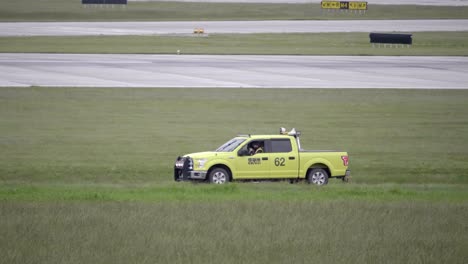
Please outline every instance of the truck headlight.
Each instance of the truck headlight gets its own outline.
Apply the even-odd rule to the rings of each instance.
[[[197,160],[198,166],[198,168],[203,168],[205,165],[207,161],[207,159],[199,159]]]
[[[184,169],[193,170],[194,164],[192,158],[188,157],[178,157],[175,163],[175,167],[178,169]],[[186,165],[186,168],[185,167]]]
[[[175,167],[178,169],[182,169],[184,165],[185,159],[181,157],[178,157],[175,163]]]

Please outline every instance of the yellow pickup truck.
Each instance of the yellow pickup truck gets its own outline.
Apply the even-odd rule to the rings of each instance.
[[[309,151],[301,149],[300,140],[300,133],[294,129],[287,131],[282,127],[278,135],[240,135],[230,140],[214,151],[194,153],[178,157],[175,162],[174,171],[174,180],[178,181],[193,180],[201,180],[216,184],[224,184],[234,180],[288,180],[293,183],[304,179],[309,183],[317,185],[324,185],[328,183],[329,178],[337,178],[347,182],[350,176],[350,171],[348,167],[348,152],[334,151]]]

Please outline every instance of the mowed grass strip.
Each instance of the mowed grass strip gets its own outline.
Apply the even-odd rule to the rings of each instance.
[[[0,180],[2,184],[116,184],[129,185],[156,184],[172,182],[174,160],[178,155],[215,149],[223,143],[240,133],[267,134],[277,133],[280,126],[302,130],[302,145],[306,150],[331,149],[348,151],[354,183],[427,183],[468,184],[468,103],[468,90],[413,90],[305,89],[117,89],[67,88],[0,88]],[[342,184],[337,179],[329,184]]]
[[[335,184],[323,187],[318,187],[304,183],[290,185],[285,181],[273,183],[269,182],[255,183],[250,182],[240,183],[231,183],[225,186],[221,186],[205,184],[175,183],[162,183],[150,185],[121,185],[97,184],[91,185],[67,184],[38,184],[6,185],[0,187],[0,201],[18,201],[39,202],[62,201],[93,201],[97,202],[110,201],[141,201],[152,202],[185,201],[207,202],[220,201],[326,201],[334,200],[345,201],[377,201],[382,202],[421,201],[461,203],[468,203],[468,185],[425,184],[419,185],[397,184]]]
[[[290,34],[209,34],[205,36],[188,35],[172,36],[119,36],[43,37],[0,37],[0,52],[8,53],[88,53],[167,54],[176,54],[178,49],[182,54],[264,54],[287,55],[387,55],[416,56],[420,55],[433,56],[468,56],[468,32],[414,32],[413,37],[413,46],[401,45],[371,45],[369,39],[369,33],[324,33]]]
[[[193,202],[175,202],[155,203],[113,202],[92,203],[88,202],[0,202],[0,252],[5,263],[202,263],[455,263],[466,263],[468,242],[466,235],[468,212],[468,206],[464,204],[418,202],[401,202],[383,203],[347,201],[262,201],[234,202],[203,203]]]
[[[240,20],[303,20],[318,19],[323,20],[336,19],[427,19],[468,18],[468,7],[440,6],[408,6],[374,5],[370,3],[368,11],[364,13],[358,13],[337,11],[329,12],[321,9],[319,4],[293,4],[253,3],[203,3],[171,2],[130,2],[126,7],[118,6],[82,6],[79,0],[17,0],[15,1],[4,1],[0,10],[0,21],[163,21]]]

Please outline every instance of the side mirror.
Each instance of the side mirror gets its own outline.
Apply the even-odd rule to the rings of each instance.
[[[249,154],[248,150],[246,149],[240,149],[238,152],[238,156],[248,156]]]

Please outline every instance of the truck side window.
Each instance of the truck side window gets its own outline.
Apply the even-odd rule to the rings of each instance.
[[[292,151],[291,141],[288,139],[272,139],[271,142],[271,152],[274,153],[287,153]]]
[[[251,155],[260,154],[258,153],[263,153],[265,152],[264,148],[264,144],[265,145],[263,140],[255,140],[251,142],[248,145],[249,154]]]

